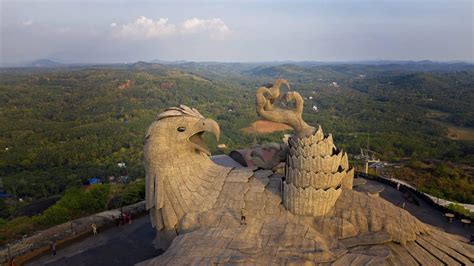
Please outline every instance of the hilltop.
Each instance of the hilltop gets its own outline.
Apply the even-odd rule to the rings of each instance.
[[[30,67],[41,68],[55,68],[63,66],[63,64],[56,62],[52,60],[46,59],[42,59],[31,62],[29,65]]]

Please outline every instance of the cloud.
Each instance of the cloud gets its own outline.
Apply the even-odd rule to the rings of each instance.
[[[30,20],[23,21],[22,24],[23,26],[27,27],[32,25],[33,24],[33,20],[29,19]]]
[[[69,27],[59,27],[58,29],[57,27],[55,31],[60,34],[64,34],[70,32],[71,32],[71,28]]]
[[[111,22],[110,26],[112,29],[112,36],[131,40],[143,40],[168,37],[181,35],[182,36],[196,34],[205,34],[214,39],[222,39],[229,35],[232,31],[230,29],[222,20],[217,18],[207,19],[192,18],[184,21],[178,26],[168,22],[168,18],[160,18],[157,20],[151,19],[144,16],[140,16],[134,21],[127,24],[119,25],[115,22]]]
[[[200,33],[204,32],[209,34],[212,38],[221,38],[226,36],[231,33],[230,29],[222,20],[217,18],[209,19],[203,19],[193,18],[183,22],[181,25],[181,32],[186,33],[184,34],[191,33]]]
[[[134,40],[142,40],[155,38],[172,35],[176,32],[176,26],[172,24],[168,23],[168,18],[160,18],[157,20],[150,19],[143,16],[141,16],[131,23],[118,26],[116,22],[109,25],[113,28],[118,28],[113,32],[113,36],[123,38]]]

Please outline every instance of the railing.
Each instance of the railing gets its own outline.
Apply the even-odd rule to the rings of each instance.
[[[365,178],[377,181],[396,188],[400,184],[399,190],[403,192],[407,192],[415,195],[422,200],[428,204],[432,207],[444,213],[454,213],[457,218],[462,219],[471,219],[471,218],[460,213],[454,211],[440,204],[433,199],[437,199],[437,198],[426,193],[419,191],[415,188],[408,184],[404,182],[400,182],[399,180],[390,179],[385,177],[368,174],[363,173],[359,172],[356,172],[357,175]]]

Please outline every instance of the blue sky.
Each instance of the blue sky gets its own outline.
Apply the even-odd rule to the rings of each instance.
[[[392,60],[428,60],[446,61],[455,60],[474,61],[473,1],[448,0],[444,1],[393,1],[376,0],[372,1],[178,1],[69,0],[0,0],[0,13],[1,45],[0,64],[18,63],[47,58],[67,63],[99,63],[132,62],[141,60],[240,61],[281,61],[285,60],[350,61],[385,59]]]

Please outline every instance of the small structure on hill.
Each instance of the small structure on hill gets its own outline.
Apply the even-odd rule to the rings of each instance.
[[[90,178],[88,179],[86,184],[89,185],[93,185],[102,184],[102,180],[100,178],[92,177],[94,178]]]
[[[4,199],[12,197],[11,196],[11,195],[8,194],[5,190],[3,186],[3,181],[1,176],[0,179],[0,199]]]
[[[329,86],[332,87],[339,88],[340,86],[336,81],[332,81],[334,82],[331,82]]]
[[[357,160],[361,160],[364,161],[365,167],[365,174],[368,175],[369,165],[375,163],[380,163],[380,159],[376,158],[376,153],[368,148],[367,146],[367,149],[361,148],[360,150],[360,154],[355,156],[354,158]],[[384,166],[382,165],[381,165],[382,167]]]

